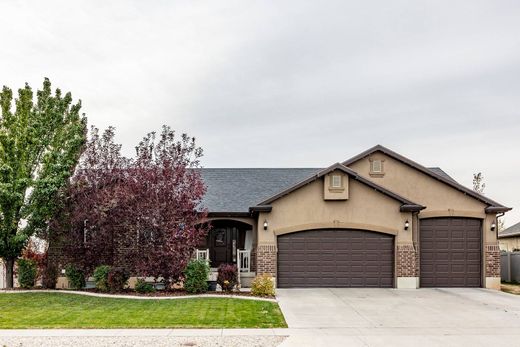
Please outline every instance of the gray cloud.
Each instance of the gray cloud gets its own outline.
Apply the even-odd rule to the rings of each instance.
[[[115,125],[126,152],[130,153],[141,135],[165,123],[196,136],[205,149],[204,166],[324,166],[348,158],[378,142],[426,165],[440,165],[462,183],[470,186],[473,172],[482,171],[487,181],[487,195],[517,209],[506,217],[508,224],[520,220],[520,191],[518,183],[520,138],[520,6],[517,1],[367,1],[363,2],[239,1],[198,2],[188,1],[135,1],[31,2],[6,0],[0,3],[0,29],[3,34],[0,58],[0,83],[16,88],[27,81],[33,86],[40,85],[44,76],[48,76],[54,84],[82,99],[90,122],[101,127]]]

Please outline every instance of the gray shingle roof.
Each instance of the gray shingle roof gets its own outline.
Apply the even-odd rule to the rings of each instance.
[[[506,237],[520,236],[520,222],[506,229],[499,233],[499,238]]]
[[[455,180],[443,170],[441,168],[437,167],[430,167],[432,168],[428,168],[428,169],[436,174],[448,179],[456,183],[456,180]]]
[[[250,207],[254,206],[267,199],[295,185],[322,170],[322,168],[202,168],[200,171],[207,189],[202,205],[207,208],[209,212],[248,212]],[[452,180],[454,180],[439,168],[430,168],[434,172]]]
[[[250,207],[254,206],[274,195],[304,180],[319,171],[321,169],[315,168],[202,168],[201,175],[207,188],[206,194],[203,200],[203,206],[207,208],[209,212],[248,212]]]

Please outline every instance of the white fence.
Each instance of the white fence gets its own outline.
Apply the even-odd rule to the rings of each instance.
[[[4,289],[6,286],[6,272],[5,267],[3,261],[0,260],[0,289]]]
[[[196,249],[196,259],[199,260],[204,260],[209,262],[209,249],[202,250],[200,249]]]

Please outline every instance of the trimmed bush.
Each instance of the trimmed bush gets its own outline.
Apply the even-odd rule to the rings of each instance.
[[[37,265],[36,261],[29,259],[22,259],[17,260],[17,268],[18,280],[20,287],[25,289],[34,287],[36,279],[37,273]]]
[[[138,293],[144,294],[145,293],[152,293],[156,291],[155,287],[150,283],[147,282],[143,279],[139,278],[136,283],[135,286],[135,291]]]
[[[82,289],[84,288],[86,283],[85,281],[85,277],[84,272],[74,265],[70,264],[66,266],[65,270],[65,274],[68,280],[69,286],[71,289],[75,289],[77,290]]]
[[[130,273],[126,269],[122,267],[112,267],[108,274],[108,287],[111,292],[119,292],[123,290],[127,283],[130,277]]]
[[[208,285],[207,281],[210,270],[208,262],[204,260],[191,260],[187,265],[184,271],[185,278],[184,285],[184,289],[189,293],[205,293],[208,289]]]
[[[255,296],[266,297],[270,297],[275,296],[275,292],[274,285],[271,275],[264,273],[255,277],[252,283],[251,288],[251,294]]]
[[[44,288],[51,289],[56,289],[57,281],[59,274],[58,269],[53,265],[51,265],[47,264],[44,269],[43,271],[42,278],[42,285]]]
[[[237,266],[232,264],[221,264],[218,269],[218,273],[217,282],[221,287],[223,291],[230,292],[233,290],[237,283],[238,279]]]
[[[97,267],[94,271],[93,278],[94,276],[96,288],[101,291],[106,292],[109,290],[108,283],[108,276],[111,269],[111,267],[107,265],[102,265]]]

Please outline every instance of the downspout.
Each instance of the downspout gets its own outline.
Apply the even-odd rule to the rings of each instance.
[[[496,228],[496,238],[497,242],[499,242],[498,235],[499,228],[498,227],[499,223],[498,222],[498,218],[499,218],[505,215],[505,212],[501,212],[501,213],[496,214],[495,218]]]

